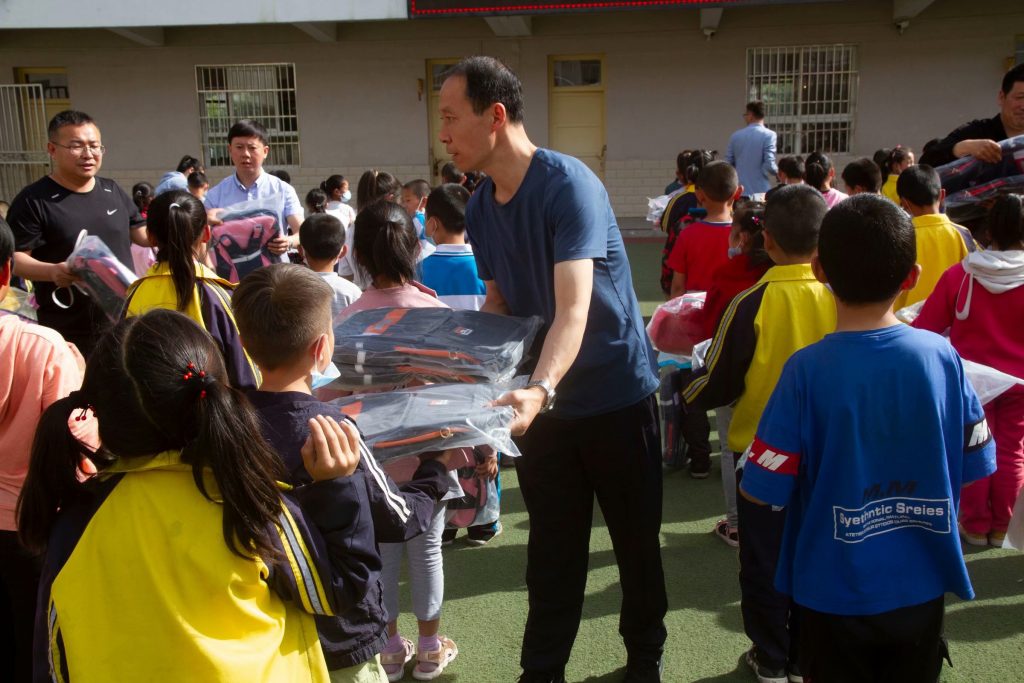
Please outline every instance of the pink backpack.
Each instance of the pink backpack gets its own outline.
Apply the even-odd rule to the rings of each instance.
[[[477,447],[473,449],[475,464],[457,470],[458,481],[465,495],[461,498],[448,501],[447,524],[449,528],[466,528],[494,523],[499,519],[500,505],[495,480],[476,475],[476,464],[482,463],[486,457],[485,453],[494,449]]]
[[[231,219],[211,228],[211,244],[210,251],[214,259],[216,272],[221,277],[233,283],[238,283],[248,273],[280,260],[269,252],[268,243],[279,235],[276,215],[261,212],[254,215]]]

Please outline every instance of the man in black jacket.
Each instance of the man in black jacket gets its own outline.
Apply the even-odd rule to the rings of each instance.
[[[978,119],[960,126],[937,143],[927,147],[918,162],[937,167],[949,163],[960,157],[970,155],[988,163],[998,163],[1003,156],[998,141],[1024,134],[1024,64],[1019,64],[1005,73],[998,98],[1000,113],[989,119]]]

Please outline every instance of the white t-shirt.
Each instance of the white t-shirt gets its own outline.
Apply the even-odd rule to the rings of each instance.
[[[332,320],[337,317],[338,313],[360,298],[362,291],[357,285],[333,272],[317,272],[333,289],[332,314]]]

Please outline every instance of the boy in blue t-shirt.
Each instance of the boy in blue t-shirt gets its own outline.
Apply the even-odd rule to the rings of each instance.
[[[436,292],[439,299],[453,308],[467,310],[480,310],[485,298],[486,290],[484,283],[479,277],[472,247],[467,243],[465,235],[466,230],[465,209],[471,194],[461,185],[449,183],[436,188],[428,195],[425,207],[426,214],[425,235],[434,241],[437,250],[422,261],[422,283]]]
[[[901,210],[882,197],[853,197],[829,211],[823,222],[813,266],[817,277],[831,286],[836,298],[837,332],[795,353],[788,361],[761,418],[740,489],[750,501],[789,508],[774,584],[801,606],[800,655],[802,673],[812,681],[937,681],[946,649],[942,631],[944,593],[950,591],[967,600],[974,596],[958,539],[956,514],[961,486],[990,474],[995,468],[994,447],[979,400],[967,379],[959,356],[942,337],[899,324],[892,311],[898,294],[913,287],[919,275],[913,224]]]

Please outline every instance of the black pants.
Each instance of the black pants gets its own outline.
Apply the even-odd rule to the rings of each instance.
[[[926,603],[869,616],[846,616],[823,613],[801,607],[801,668],[806,680],[812,683],[935,683],[939,678],[943,658],[949,658],[943,633],[944,601],[942,596]]]
[[[739,541],[741,609],[746,634],[761,653],[761,661],[767,666],[778,669],[785,668],[787,662],[798,661],[796,652],[798,624],[797,607],[788,596],[775,590],[774,581],[785,522],[785,510],[775,511],[770,507],[752,503],[738,492],[737,507],[739,526]],[[737,487],[742,479],[742,469],[737,474]]]
[[[0,681],[32,681],[32,644],[40,568],[39,559],[28,552],[18,543],[16,531],[0,531],[0,664]]]
[[[523,454],[516,462],[520,486],[530,518],[526,579],[529,597],[529,612],[523,641],[521,665],[526,670],[556,672],[565,669],[581,618],[587,576],[594,496],[598,500],[610,534],[619,571],[622,599],[619,626],[630,660],[659,659],[667,634],[664,622],[667,604],[659,536],[662,513],[662,477],[657,406],[653,395],[636,404],[604,415],[572,420],[538,416],[525,435],[516,440]]]

